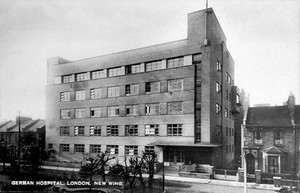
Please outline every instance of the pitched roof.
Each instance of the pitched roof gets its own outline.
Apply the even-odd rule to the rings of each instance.
[[[291,126],[292,124],[290,115],[290,111],[288,107],[289,106],[269,106],[265,107],[252,107],[248,109],[246,124],[249,128],[249,126],[257,127],[261,126],[268,127],[272,127]]]
[[[43,127],[45,124],[45,120],[42,120],[38,119],[36,120],[29,120],[25,121],[20,124],[21,132],[26,131],[34,131],[34,132],[39,128]],[[19,128],[18,122],[14,121],[12,121],[10,122],[1,128],[0,127],[0,132],[18,132]]]

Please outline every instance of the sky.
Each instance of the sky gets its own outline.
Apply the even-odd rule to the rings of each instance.
[[[187,39],[187,14],[198,10],[205,9],[206,0],[82,0],[0,0],[0,120],[14,120],[20,110],[21,116],[28,116],[36,119],[45,117],[46,67],[48,58],[59,56],[72,61],[173,41]],[[291,90],[296,97],[296,104],[300,104],[300,16],[300,0],[208,0],[208,6],[213,8],[227,38],[227,46],[235,62],[235,84],[250,94],[251,105],[268,103],[272,105],[281,105],[286,101]]]

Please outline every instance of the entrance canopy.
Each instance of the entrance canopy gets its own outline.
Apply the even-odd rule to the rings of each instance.
[[[169,162],[170,164],[185,163],[190,164],[194,163],[199,164],[207,164],[212,165],[212,157],[214,150],[214,148],[221,146],[220,144],[202,143],[196,143],[176,141],[158,141],[148,144],[149,145],[150,145],[162,147],[163,151],[163,159],[165,162]]]
[[[209,147],[213,148],[220,147],[221,145],[221,144],[205,143],[194,143],[186,142],[170,141],[156,141],[158,142],[154,142],[147,145],[160,146],[172,146],[175,147],[173,146],[181,147],[179,146],[184,147]]]

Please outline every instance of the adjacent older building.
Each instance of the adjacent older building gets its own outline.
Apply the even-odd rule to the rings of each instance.
[[[159,162],[163,160],[169,164],[186,163],[203,163],[217,166],[229,164],[234,159],[234,116],[239,113],[238,90],[234,83],[234,62],[226,46],[226,38],[212,8],[188,14],[188,37],[182,40],[106,55],[75,61],[71,61],[58,57],[48,59],[47,78],[46,111],[46,140],[48,148],[54,148],[60,155],[80,160],[86,154],[103,152],[107,150],[120,159],[125,156],[140,155],[144,152],[155,151],[159,154]]]
[[[45,120],[38,119],[34,120],[31,119],[33,118],[23,117],[17,117],[15,121],[9,120],[11,121],[7,121],[0,123],[0,142],[2,147],[3,145],[7,148],[8,152],[8,156],[13,158],[18,156],[18,148],[20,147],[20,151],[22,155],[25,152],[26,148],[24,144],[24,137],[26,133],[30,133],[33,137],[30,136],[28,143],[39,146],[40,150],[44,150],[45,146]],[[19,141],[21,141],[20,145],[19,147]]]
[[[299,169],[299,141],[300,119],[300,105],[295,105],[295,99],[294,95],[290,95],[287,104],[282,106],[251,107],[248,110],[247,118],[245,128],[245,149],[247,165],[247,171],[250,173],[254,173],[256,169],[266,173],[273,173],[277,174],[284,173],[296,174]]]

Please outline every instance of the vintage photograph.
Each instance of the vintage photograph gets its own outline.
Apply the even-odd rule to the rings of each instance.
[[[295,193],[300,191],[300,165],[299,161],[300,133],[300,2],[296,0],[184,0],[0,0],[0,192],[32,192],[157,193],[269,193],[273,192]]]

